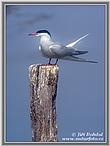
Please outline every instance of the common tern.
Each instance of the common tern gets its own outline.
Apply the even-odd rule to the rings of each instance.
[[[51,36],[50,32],[46,30],[40,30],[34,33],[29,34],[29,36],[40,36],[40,44],[39,49],[41,52],[43,56],[44,57],[49,58],[49,63],[47,64],[51,64],[51,58],[55,58],[56,60],[55,66],[57,64],[58,60],[59,59],[68,60],[75,61],[84,62],[97,63],[96,61],[86,60],[86,59],[75,57],[78,55],[84,54],[89,52],[87,51],[78,51],[78,50],[74,48],[74,45],[81,41],[83,39],[90,34],[87,34],[77,40],[76,41],[65,46],[57,42],[53,42]]]

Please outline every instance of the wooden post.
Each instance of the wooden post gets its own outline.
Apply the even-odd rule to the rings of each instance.
[[[56,66],[48,65],[49,66],[43,65],[32,65],[29,67],[29,71],[30,89],[30,115],[31,119],[32,137],[32,141],[35,142],[57,142],[58,140],[58,130],[56,122],[56,103],[57,87],[58,77],[59,67],[55,65]]]

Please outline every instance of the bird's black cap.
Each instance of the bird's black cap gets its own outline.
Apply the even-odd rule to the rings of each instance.
[[[46,34],[50,35],[51,38],[51,36],[50,32],[46,30],[40,30],[35,33],[48,33]]]

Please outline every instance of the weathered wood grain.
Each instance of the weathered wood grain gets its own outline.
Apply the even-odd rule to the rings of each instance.
[[[32,141],[35,142],[57,142],[58,140],[58,130],[56,122],[56,103],[57,87],[58,77],[59,67],[55,65],[56,66],[48,65],[49,66],[43,65],[32,65],[29,67],[29,71],[30,89],[30,115],[31,119],[32,137]]]

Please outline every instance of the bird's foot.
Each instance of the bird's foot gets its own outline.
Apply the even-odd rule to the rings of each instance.
[[[50,66],[56,66],[56,64],[51,64],[49,63],[44,65],[48,66],[52,65]]]
[[[49,58],[49,60],[48,64],[44,64],[47,66],[52,65],[52,66],[56,66],[58,61],[58,60],[57,58],[55,64],[51,64],[51,58]]]

